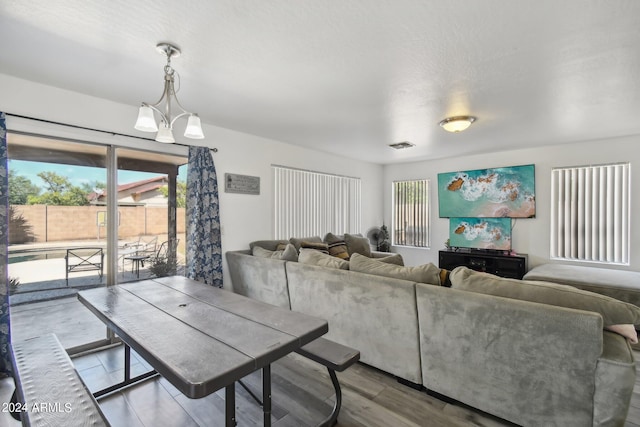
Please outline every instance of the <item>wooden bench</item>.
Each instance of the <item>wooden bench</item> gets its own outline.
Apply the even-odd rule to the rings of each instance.
[[[73,363],[55,335],[50,334],[11,344],[16,388],[12,399],[13,411],[12,415],[18,415],[24,426],[110,426],[92,393],[88,390],[74,367]]]
[[[85,271],[99,271],[100,280],[102,279],[104,266],[104,255],[103,248],[94,248],[79,248],[67,249],[65,258],[66,270],[66,284],[68,287],[68,281],[69,273]]]
[[[341,408],[342,400],[341,389],[335,371],[342,372],[360,359],[360,352],[356,350],[321,337],[302,347],[295,352],[301,355],[323,365],[327,368],[335,390],[336,398],[333,410],[327,419],[326,419],[318,426],[325,427],[333,427],[337,422],[338,415]]]

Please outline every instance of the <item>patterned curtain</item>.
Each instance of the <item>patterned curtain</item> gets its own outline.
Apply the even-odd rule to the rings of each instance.
[[[8,227],[9,217],[8,213],[9,209],[8,200],[8,172],[5,113],[0,112],[0,273],[2,281],[0,283],[0,377],[11,374],[11,365],[9,344],[10,344],[9,289],[7,264],[8,262]]]
[[[189,157],[187,179],[186,214],[187,228],[186,241],[187,239],[186,269],[187,277],[221,288],[223,284],[221,240],[218,189],[216,173],[213,158],[208,148],[191,146],[189,150]]]

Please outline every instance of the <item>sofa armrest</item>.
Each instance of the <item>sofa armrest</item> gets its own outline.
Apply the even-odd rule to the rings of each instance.
[[[240,251],[229,251],[225,253],[232,283],[232,288],[235,293],[270,304],[285,308],[290,310],[289,294],[285,266],[286,261],[268,258],[263,258],[250,255],[249,251],[244,250]]]

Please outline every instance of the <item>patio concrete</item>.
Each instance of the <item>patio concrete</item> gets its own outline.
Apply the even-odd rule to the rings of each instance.
[[[30,303],[36,301],[42,301],[71,296],[75,295],[78,290],[106,285],[106,273],[101,279],[97,271],[74,272],[69,274],[69,282],[67,287],[65,276],[66,267],[64,258],[37,260],[8,264],[9,277],[19,278],[20,284],[16,291],[10,295],[10,304],[13,306]],[[122,283],[151,277],[150,272],[145,268],[141,268],[139,279],[131,270],[131,265],[125,265],[125,270],[118,272],[118,282]]]

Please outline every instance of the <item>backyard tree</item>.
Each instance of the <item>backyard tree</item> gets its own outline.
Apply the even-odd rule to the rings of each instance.
[[[176,184],[176,208],[186,208],[186,182],[184,181],[178,180]],[[168,199],[168,186],[164,186],[159,188],[159,190],[164,197]]]
[[[39,187],[32,183],[30,179],[24,176],[17,174],[14,170],[10,169],[8,178],[9,184],[9,205],[27,205],[29,196],[37,196],[40,192]]]
[[[28,197],[28,204],[43,204],[69,206],[80,206],[89,205],[88,194],[86,190],[70,183],[69,179],[54,172],[45,172],[38,173],[38,175],[45,183],[45,190],[42,194]]]

